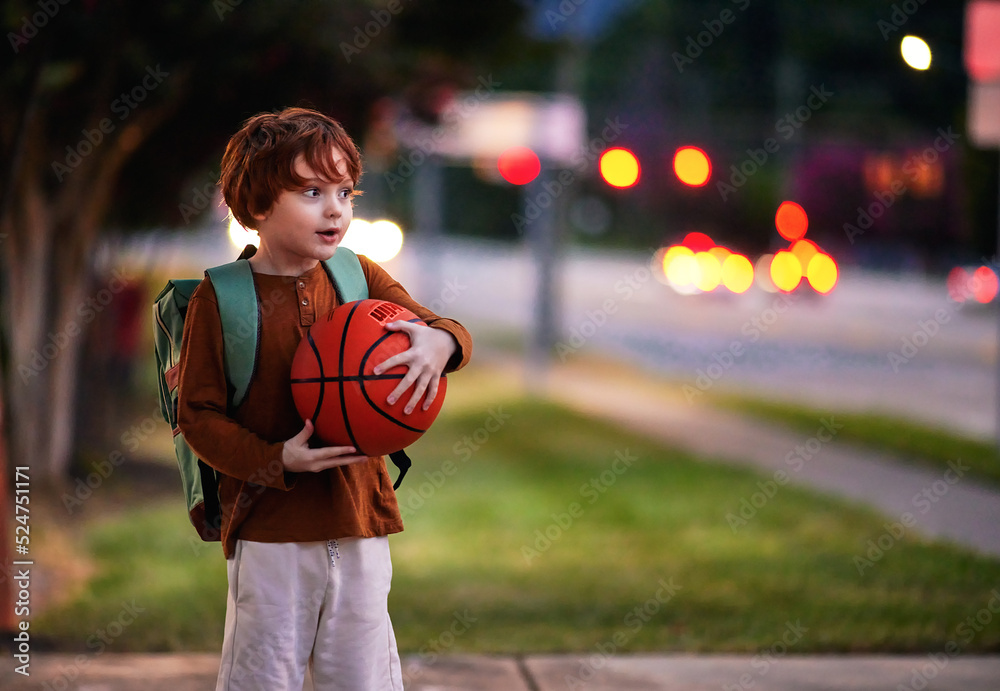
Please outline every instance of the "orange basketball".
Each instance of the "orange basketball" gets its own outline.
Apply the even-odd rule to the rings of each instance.
[[[375,366],[410,347],[408,334],[385,329],[387,323],[401,320],[424,323],[408,309],[387,301],[368,299],[344,304],[312,325],[299,345],[292,362],[291,375],[292,392],[300,417],[313,420],[316,435],[327,445],[336,446],[350,445],[368,456],[383,455],[400,450],[416,441],[431,425],[440,411],[446,393],[446,377],[442,375],[434,402],[428,410],[422,410],[422,401],[408,416],[402,412],[412,393],[409,389],[391,407],[386,400],[407,372],[406,366],[397,366],[379,375],[373,373]]]

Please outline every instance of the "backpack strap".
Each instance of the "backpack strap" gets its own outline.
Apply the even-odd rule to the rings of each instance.
[[[233,386],[232,407],[238,407],[245,396],[256,368],[256,356],[260,343],[260,322],[259,305],[249,262],[245,260],[238,260],[227,264],[212,268],[205,271],[211,280],[217,296],[224,343],[224,364],[227,381]],[[252,340],[252,347],[248,347],[247,340]]]
[[[260,342],[260,322],[259,305],[249,263],[246,259],[254,252],[248,247],[237,261],[207,270],[217,294],[225,348],[225,364],[227,379],[234,387],[232,406],[237,407],[245,396],[256,367],[256,355]],[[333,257],[323,263],[342,304],[369,297],[367,281],[357,255],[345,247],[339,247]],[[412,462],[403,449],[389,454],[390,459],[400,472],[392,488],[397,490]],[[255,338],[253,350],[244,346],[250,337]]]
[[[185,314],[190,297],[201,281],[197,279],[170,279],[155,299],[153,309],[155,355],[159,374],[158,379],[161,413],[173,431],[177,430],[176,394],[179,378],[180,345],[182,341]]]
[[[233,387],[232,406],[237,408],[244,398],[248,389],[256,367],[256,356],[260,343],[260,323],[259,304],[253,282],[252,271],[247,258],[254,253],[249,245],[236,261],[209,269],[205,272],[211,279],[217,295],[225,349],[224,363],[227,379]],[[340,247],[331,259],[323,263],[339,293],[342,303],[369,297],[367,281],[356,254],[347,248]],[[249,339],[253,339],[253,348],[246,347]]]
[[[337,290],[341,304],[369,298],[367,281],[357,255],[349,249],[340,245],[332,257],[323,263]]]

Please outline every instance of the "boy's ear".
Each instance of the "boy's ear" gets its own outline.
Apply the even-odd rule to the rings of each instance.
[[[267,219],[270,214],[271,209],[269,208],[262,211],[253,212],[249,209],[246,210],[250,212],[251,217],[257,221],[263,221]]]

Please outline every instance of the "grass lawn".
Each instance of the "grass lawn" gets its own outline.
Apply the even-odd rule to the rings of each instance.
[[[410,453],[415,465],[398,493],[408,530],[391,538],[395,574],[390,606],[400,648],[405,652],[539,652],[608,650],[641,651],[759,651],[789,644],[789,651],[940,651],[953,640],[966,652],[1000,651],[1000,622],[986,608],[1000,593],[1000,562],[908,535],[887,535],[884,518],[867,510],[785,485],[740,526],[726,516],[739,513],[741,501],[758,492],[762,476],[744,469],[701,461],[554,405],[475,386],[451,390],[444,415]],[[215,650],[220,646],[225,604],[225,569],[219,546],[193,543],[178,490],[172,499],[130,508],[79,527],[80,549],[90,552],[96,574],[74,599],[39,616],[31,627],[65,649],[86,650],[96,631],[117,631],[111,650]],[[126,606],[138,611],[126,627],[114,627]],[[989,626],[974,622],[983,611],[992,618]]]
[[[807,408],[800,405],[726,394],[713,397],[710,403],[810,432],[815,430],[817,419],[832,417],[845,426],[838,433],[838,440],[855,442],[896,455],[901,459],[945,469],[949,461],[960,461],[971,468],[970,472],[981,479],[1000,485],[1000,453],[993,442],[967,438],[952,431],[932,427],[906,419],[873,413],[852,413]]]

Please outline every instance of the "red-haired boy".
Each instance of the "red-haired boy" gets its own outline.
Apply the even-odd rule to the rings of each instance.
[[[217,689],[226,691],[300,689],[308,666],[317,691],[402,690],[400,663],[386,604],[392,573],[387,536],[404,528],[384,458],[359,456],[353,447],[311,448],[312,424],[299,418],[291,395],[290,368],[295,349],[310,325],[339,304],[335,287],[321,263],[334,255],[353,217],[353,196],[362,171],[359,151],[338,122],[314,110],[293,108],[254,116],[231,138],[223,157],[220,187],[234,218],[260,234],[259,250],[249,258],[261,310],[261,324],[257,366],[242,405],[230,411],[224,365],[224,347],[215,290],[207,276],[189,300],[180,362],[179,427],[198,456],[220,472],[221,533],[230,581],[222,659]],[[377,264],[360,255],[370,297],[394,302],[415,312],[428,326],[398,322],[389,327],[408,333],[412,347],[381,364],[378,371],[405,364],[409,370],[388,400],[404,399],[407,413],[434,400],[440,374],[465,366],[471,353],[472,339],[464,327],[421,306]]]

